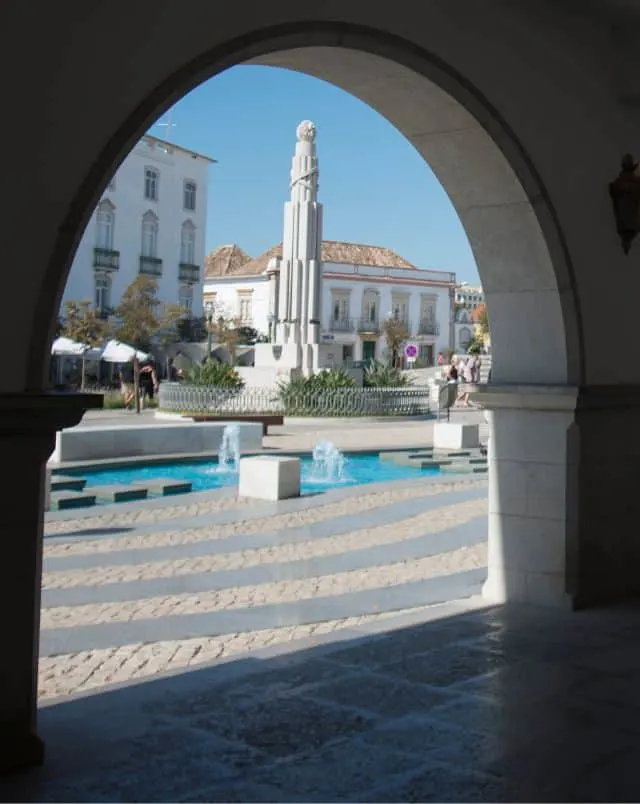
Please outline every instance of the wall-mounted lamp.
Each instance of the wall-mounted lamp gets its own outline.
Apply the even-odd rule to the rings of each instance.
[[[640,233],[640,177],[637,173],[638,163],[631,154],[625,154],[622,160],[620,173],[609,186],[609,191],[612,199],[617,230],[620,237],[624,253],[628,256],[633,239]]]

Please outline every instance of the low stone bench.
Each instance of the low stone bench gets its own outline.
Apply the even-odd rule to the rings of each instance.
[[[230,422],[244,422],[261,423],[263,427],[263,436],[268,435],[268,428],[272,426],[282,426],[284,423],[284,415],[264,415],[248,416],[242,415],[234,416],[225,414],[224,419]],[[195,423],[220,421],[220,416],[205,415],[189,416]]]
[[[300,472],[301,468],[300,459],[295,457],[262,455],[245,458],[241,458],[239,468],[239,480],[238,495],[242,497],[272,501],[300,497]]]
[[[224,418],[214,422],[204,422],[199,424],[189,421],[161,424],[136,424],[113,426],[79,426],[57,432],[55,449],[49,461],[53,463],[72,461],[88,461],[113,458],[178,454],[216,453],[220,448],[224,430],[229,421]],[[262,425],[257,422],[243,422],[238,424],[240,447],[241,452],[254,452],[262,448]]]

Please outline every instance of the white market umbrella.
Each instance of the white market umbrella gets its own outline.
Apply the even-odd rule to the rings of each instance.
[[[125,363],[131,361],[135,356],[140,361],[145,361],[150,359],[150,355],[141,351],[137,350],[133,347],[116,340],[110,340],[105,347],[100,358],[106,362],[119,363]]]
[[[75,341],[67,337],[61,336],[54,341],[51,348],[52,355],[81,357],[84,356],[90,347],[84,344]]]

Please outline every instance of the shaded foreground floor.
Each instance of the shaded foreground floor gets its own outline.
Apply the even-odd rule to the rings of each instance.
[[[395,630],[383,633],[345,631],[328,644],[297,643],[170,677],[151,680],[45,706],[40,713],[40,731],[47,743],[48,760],[44,769],[0,783],[0,795],[4,800],[79,801],[627,801],[640,799],[638,773],[640,727],[640,606],[568,614],[521,607],[482,608],[477,601],[434,607],[418,622],[410,616],[375,627]]]

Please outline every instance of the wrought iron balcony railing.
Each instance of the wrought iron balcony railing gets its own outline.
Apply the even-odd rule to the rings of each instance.
[[[440,332],[439,324],[431,319],[421,320],[419,324],[418,333],[420,335],[434,336],[438,336]]]
[[[94,268],[100,268],[105,270],[114,271],[119,269],[119,261],[120,253],[119,251],[95,247],[94,250],[93,264]]]
[[[373,318],[367,317],[358,319],[357,324],[358,332],[369,333],[375,333],[379,332],[380,328],[380,324],[378,318]]]
[[[179,263],[179,281],[190,283],[198,283],[200,278],[200,268],[198,265],[186,263]]]
[[[333,332],[352,332],[355,328],[355,324],[353,319],[347,318],[335,320],[330,321],[329,329]]]
[[[162,275],[163,270],[161,258],[147,256],[141,255],[139,259],[139,270],[140,274],[158,277]]]

